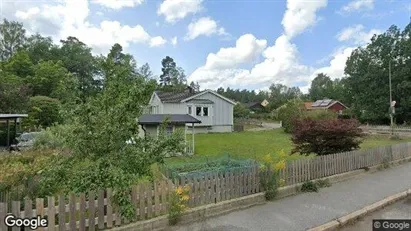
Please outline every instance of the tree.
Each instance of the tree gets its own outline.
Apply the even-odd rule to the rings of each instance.
[[[23,79],[22,79],[15,75],[9,73],[5,73],[0,71],[0,113],[21,113],[26,112],[27,105],[30,94],[28,86],[24,83]]]
[[[161,61],[162,67],[162,73],[160,76],[160,84],[163,86],[170,85],[172,82],[173,77],[177,76],[177,68],[176,64],[172,58],[168,56],[167,56]]]
[[[283,105],[289,100],[300,97],[302,94],[299,88],[298,87],[294,87],[290,88],[282,84],[272,84],[269,89],[270,91],[270,96],[268,100],[270,109],[275,109]]]
[[[195,92],[199,92],[200,90],[200,86],[198,82],[194,83],[193,80],[190,84],[190,86]]]
[[[153,74],[148,63],[145,63],[145,64],[141,66],[138,70],[138,73],[142,76],[147,79],[151,79],[153,76]]]
[[[17,52],[4,63],[4,67],[3,69],[8,72],[20,77],[23,78],[23,79],[33,75],[34,66],[29,56],[28,52],[24,50],[21,50]]]
[[[39,34],[34,34],[28,38],[26,43],[25,46],[25,50],[27,51],[30,58],[33,63],[36,64],[40,62],[42,60],[46,61],[51,60],[56,60],[60,59],[58,54],[59,50],[53,43],[52,39],[49,37],[44,37]]]
[[[313,80],[311,83],[311,88],[310,86],[309,92],[310,96],[313,101],[325,99],[332,99],[331,95],[334,90],[333,87],[333,82],[328,75],[327,75],[323,73],[319,73]]]
[[[101,72],[105,80],[101,93],[93,97],[85,103],[79,105],[74,114],[73,125],[73,130],[67,138],[68,146],[73,154],[69,157],[57,160],[50,169],[42,174],[42,185],[64,184],[65,191],[84,192],[101,188],[113,188],[113,202],[120,206],[120,212],[123,217],[132,220],[134,216],[134,210],[128,196],[130,186],[145,176],[150,176],[150,166],[155,163],[163,163],[166,153],[182,151],[183,138],[182,134],[174,134],[170,136],[165,136],[162,128],[158,139],[148,137],[140,138],[138,134],[138,126],[135,118],[142,114],[143,108],[151,95],[152,91],[151,81],[143,78],[129,78],[135,75],[133,66],[130,61],[130,56],[112,49],[112,52],[99,63]],[[133,144],[126,145],[126,140],[134,140]],[[120,57],[114,60],[113,57]]]
[[[250,110],[244,105],[240,103],[238,103],[234,106],[233,113],[234,118],[248,118],[248,117],[250,114]]]
[[[26,122],[25,126],[29,128],[35,128],[39,126],[43,127],[43,128],[51,126],[52,124],[60,122],[61,118],[59,113],[61,104],[60,104],[59,100],[44,96],[35,96],[30,98],[29,102],[28,121],[30,122]]]
[[[56,62],[52,61],[41,61],[35,68],[35,72],[34,76],[30,78],[29,82],[34,96],[38,95],[47,96],[64,100],[63,97],[65,95],[64,91],[67,90],[75,91],[77,89],[72,89],[72,84],[76,83],[72,79],[71,75],[63,65],[61,61]]]
[[[303,118],[305,115],[304,106],[304,102],[301,100],[297,98],[293,99],[291,99],[287,101],[288,102],[275,110],[276,117],[282,122],[282,128],[283,126],[285,132],[289,133],[293,131],[294,126],[293,121],[297,119]]]
[[[292,152],[308,155],[314,153],[321,155],[333,154],[340,152],[351,151],[359,148],[359,144],[361,143],[362,131],[359,127],[358,121],[354,119],[325,119],[319,120],[308,118],[295,120],[291,138],[295,147]]]
[[[25,29],[24,29],[22,24],[15,21],[9,21],[5,19],[4,18],[3,23],[0,23],[0,59],[2,60],[6,60],[14,55],[14,54],[19,48],[23,47],[24,44],[26,40],[25,33]]]
[[[95,95],[100,89],[100,83],[96,78],[97,73],[96,62],[91,52],[91,48],[86,45],[75,37],[69,37],[65,40],[61,40],[62,45],[59,51],[59,56],[63,63],[63,66],[74,76],[78,79],[78,90],[79,90],[81,99],[84,101],[89,97]]]

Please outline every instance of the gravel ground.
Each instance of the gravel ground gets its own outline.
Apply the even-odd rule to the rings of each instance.
[[[349,180],[335,184],[328,188],[321,189],[319,193],[305,193],[275,201],[266,204],[235,212],[187,225],[173,227],[169,230],[188,231],[208,231],[237,230],[241,231],[254,230],[300,231],[321,225],[327,222],[350,213],[383,199],[388,196],[401,192],[411,188],[411,163],[407,163],[400,166],[369,174],[363,174]]]

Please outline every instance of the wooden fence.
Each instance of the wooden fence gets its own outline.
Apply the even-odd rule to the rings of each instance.
[[[280,178],[284,180],[286,185],[291,185],[311,180],[347,172],[368,167],[379,165],[386,162],[403,159],[411,156],[411,143],[403,143],[395,145],[375,148],[367,150],[359,150],[323,156],[319,156],[311,158],[298,159],[287,163],[286,168],[280,171]]]
[[[130,198],[134,208],[137,221],[150,219],[167,213],[168,205],[168,195],[179,185],[183,186],[190,185],[190,198],[188,202],[189,207],[194,207],[231,199],[252,194],[259,192],[259,180],[256,167],[228,171],[219,173],[211,173],[202,175],[198,177],[181,177],[173,184],[170,180],[166,180],[153,183],[140,184],[131,188]],[[112,203],[113,197],[113,190],[107,189],[96,192],[82,193],[78,195],[72,194],[68,196],[49,197],[44,199],[40,198],[33,201],[28,199],[24,201],[14,201],[7,203],[0,203],[0,231],[7,230],[3,218],[10,213],[22,218],[27,217],[33,217],[39,215],[48,219],[48,227],[43,230],[97,230],[119,226],[130,222],[119,216],[118,208]]]
[[[368,132],[386,133],[388,134],[392,132],[393,131],[396,133],[411,133],[411,127],[409,126],[393,126],[393,128],[389,127],[391,126],[375,125],[367,125],[365,126],[361,126],[361,129]]]
[[[202,174],[181,175],[176,178],[173,183],[169,180],[160,181],[153,183],[140,184],[131,188],[130,199],[136,212],[136,220],[140,221],[150,219],[167,213],[169,193],[177,186],[190,185],[188,206],[195,207],[232,199],[257,193],[262,191],[258,166],[252,166],[217,172],[210,172]],[[110,189],[91,192],[86,194],[52,197],[41,199],[0,203],[0,219],[10,213],[18,217],[29,217],[40,215],[47,218],[49,226],[43,230],[92,230],[108,228],[130,223],[119,215],[118,209],[112,202],[114,192]],[[411,156],[411,142],[385,147],[380,147],[363,151],[355,151],[295,160],[287,163],[285,169],[280,170],[280,179],[284,180],[286,185],[290,185],[324,177],[382,164],[390,161],[403,159]],[[4,223],[4,218],[0,220],[0,231],[7,230]]]

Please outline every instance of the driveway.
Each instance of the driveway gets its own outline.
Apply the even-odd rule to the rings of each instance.
[[[249,131],[260,131],[276,129],[281,128],[281,124],[279,123],[269,123],[263,122],[262,125],[262,127],[254,128],[246,130]]]
[[[327,222],[355,211],[383,199],[388,196],[401,192],[411,188],[411,163],[407,163],[400,166],[369,174],[361,174],[349,180],[335,184],[328,188],[323,188],[317,193],[305,193],[271,202],[262,205],[216,217],[192,224],[174,227],[170,230],[187,231],[199,231],[238,230],[242,231],[255,230],[299,231],[306,230],[327,223]]]

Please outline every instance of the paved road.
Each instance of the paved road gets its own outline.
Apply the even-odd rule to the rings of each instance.
[[[319,193],[306,193],[271,202],[240,211],[233,212],[226,215],[208,219],[204,221],[182,226],[173,227],[171,230],[180,231],[206,231],[239,230],[239,231],[258,230],[298,231],[312,228],[362,208],[368,205],[376,202],[386,197],[411,188],[411,163],[405,163],[407,164],[370,174],[364,174],[349,180],[335,184],[328,188],[321,189]]]
[[[375,219],[411,219],[411,198],[410,198],[403,200],[387,207],[361,219],[357,222],[351,226],[347,226],[339,230],[340,231],[359,231],[357,230],[366,231],[372,231],[372,220]]]

